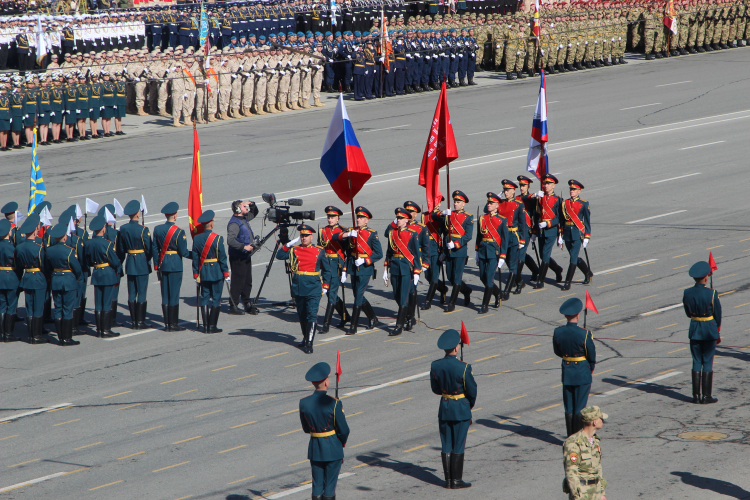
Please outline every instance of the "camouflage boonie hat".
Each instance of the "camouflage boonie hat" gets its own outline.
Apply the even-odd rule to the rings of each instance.
[[[592,422],[595,420],[600,418],[604,420],[608,419],[608,415],[601,411],[600,407],[596,406],[585,407],[581,412],[582,420],[585,422]]]

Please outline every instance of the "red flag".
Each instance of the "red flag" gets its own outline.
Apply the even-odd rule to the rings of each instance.
[[[590,295],[588,290],[586,290],[586,302],[585,307],[587,310],[591,310],[597,314],[599,314],[597,309]]]
[[[194,129],[194,154],[192,171],[188,202],[188,213],[191,236],[194,237],[198,234],[202,233],[204,229],[202,224],[198,224],[197,220],[202,213],[202,188],[199,143],[198,131]]]
[[[460,336],[462,344],[469,345],[470,343],[468,332],[463,321],[462,322]]]
[[[446,85],[443,81],[440,95],[422,161],[419,179],[419,185],[426,188],[428,211],[432,211],[440,202],[442,195],[439,189],[439,169],[458,158],[458,154],[449,112],[447,102]]]
[[[708,262],[711,268],[712,272],[718,270],[718,267],[712,255],[712,251],[711,253],[710,251],[709,260]]]
[[[336,381],[338,384],[340,376],[342,373],[341,363],[340,358],[340,353],[337,349],[337,353],[336,374]]]

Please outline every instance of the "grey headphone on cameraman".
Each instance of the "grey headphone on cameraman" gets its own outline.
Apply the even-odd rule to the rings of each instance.
[[[233,202],[231,206],[232,210],[235,215],[241,215],[242,213],[242,208],[241,206],[243,202],[242,200],[237,200]]]

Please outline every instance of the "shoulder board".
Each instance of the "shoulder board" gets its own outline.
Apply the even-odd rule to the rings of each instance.
[[[580,198],[579,196],[578,202],[579,201],[584,203],[588,203],[588,201]]]
[[[474,216],[470,213],[465,211],[463,213],[468,217],[472,217]]]
[[[321,250],[323,250],[323,247],[320,245],[314,245],[312,246]]]

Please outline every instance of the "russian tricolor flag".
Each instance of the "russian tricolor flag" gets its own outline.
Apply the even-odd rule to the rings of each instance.
[[[345,203],[349,203],[372,176],[362,150],[358,142],[344,105],[343,96],[341,93],[329,127],[321,158],[320,167],[337,196]]]
[[[527,171],[533,172],[539,180],[549,172],[548,155],[547,157],[546,145],[548,141],[547,124],[547,110],[546,83],[544,71],[542,69],[541,74],[541,82],[532,127],[530,146],[527,157]]]

